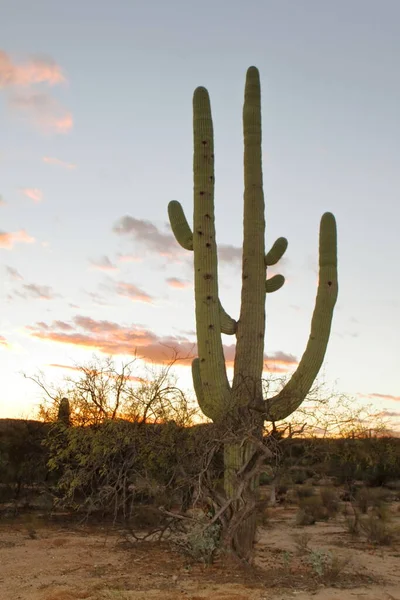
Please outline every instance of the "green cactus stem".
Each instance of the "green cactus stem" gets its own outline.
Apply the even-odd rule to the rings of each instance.
[[[265,400],[262,395],[262,376],[264,365],[265,310],[266,294],[278,291],[284,285],[284,278],[280,273],[266,278],[268,267],[277,264],[284,254],[289,243],[282,236],[276,240],[269,251],[265,254],[265,212],[262,169],[261,100],[259,71],[252,66],[247,71],[243,112],[244,154],[244,199],[241,306],[237,321],[225,312],[220,301],[218,282],[218,268],[214,205],[214,153],[213,126],[208,91],[202,87],[196,88],[193,98],[193,122],[194,154],[193,158],[194,192],[193,232],[178,201],[169,202],[168,212],[172,229],[179,244],[194,254],[195,305],[198,357],[192,363],[193,382],[199,405],[204,414],[215,422],[233,424],[242,422],[256,428],[255,438],[243,444],[227,443],[225,449],[225,493],[232,499],[247,458],[254,454],[254,439],[261,436],[263,421],[284,419],[299,407],[309,391],[325,356],[338,289],[337,272],[336,223],[332,213],[325,213],[321,220],[319,246],[319,284],[308,344],[296,371],[282,391],[273,398]],[[236,335],[236,350],[232,386],[228,381],[224,357],[221,333]],[[236,541],[246,555],[249,540],[254,533],[255,521],[244,525],[244,538]],[[256,477],[252,483],[252,490],[257,488]]]
[[[67,427],[69,427],[71,419],[70,414],[70,405],[68,399],[64,397],[64,398],[61,399],[58,410],[57,421]]]

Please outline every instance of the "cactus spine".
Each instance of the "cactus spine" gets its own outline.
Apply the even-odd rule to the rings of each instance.
[[[178,242],[183,248],[194,251],[194,272],[198,357],[192,363],[193,382],[199,404],[204,414],[215,422],[222,422],[233,416],[252,421],[261,432],[263,420],[277,421],[286,418],[300,405],[306,396],[321,366],[328,342],[334,307],[338,291],[335,217],[330,213],[325,213],[321,219],[319,247],[319,284],[308,344],[296,371],[289,382],[273,399],[262,398],[262,375],[264,362],[265,312],[265,295],[277,291],[285,282],[281,274],[266,280],[268,267],[277,263],[287,249],[287,240],[279,237],[266,254],[265,249],[265,209],[263,187],[261,142],[261,101],[259,71],[251,66],[247,72],[243,113],[244,151],[244,202],[241,309],[238,321],[226,314],[219,299],[216,238],[214,211],[214,157],[212,117],[208,92],[203,86],[195,90],[193,100],[194,162],[194,202],[193,233],[188,223],[181,206],[177,201],[170,202],[168,208],[171,226]],[[225,450],[225,490],[228,496],[233,493],[234,480],[233,473],[238,471],[251,450],[248,445],[242,452],[237,446],[227,446]],[[221,333],[237,335],[233,384],[229,383],[226,371]]]

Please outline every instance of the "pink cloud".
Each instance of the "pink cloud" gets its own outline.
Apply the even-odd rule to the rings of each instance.
[[[21,191],[24,195],[32,200],[37,203],[42,201],[43,199],[43,194],[41,190],[37,188],[21,188]]]
[[[390,395],[392,394],[372,393],[364,395],[370,398],[386,400],[395,401],[400,402],[400,396]]]
[[[3,347],[8,349],[10,346],[7,340],[4,336],[0,335],[0,347]]]
[[[150,295],[140,288],[132,284],[125,282],[119,281],[116,285],[116,291],[118,295],[126,297],[134,301],[138,301],[147,303],[151,303],[153,299]]]
[[[44,133],[55,133],[64,134],[69,132],[73,126],[73,120],[72,113],[66,109],[53,97],[45,93],[29,93],[24,95],[15,95],[10,100],[10,105],[12,109],[16,110],[31,122]]]
[[[178,289],[185,289],[192,286],[192,284],[190,281],[184,280],[177,278],[172,277],[166,279],[167,284],[171,287]]]
[[[71,170],[76,168],[76,164],[66,162],[61,160],[54,157],[50,157],[46,156],[41,160],[47,164],[49,164],[59,166]]]
[[[16,232],[4,232],[0,231],[0,248],[10,249],[13,248],[14,244],[19,243],[31,243],[35,242],[35,238],[29,236],[25,230],[21,230]]]
[[[0,88],[12,86],[27,86],[33,84],[38,84],[45,83],[50,85],[54,85],[66,82],[65,77],[60,67],[55,62],[48,58],[32,58],[25,62],[18,64],[12,61],[8,54],[0,50]]]

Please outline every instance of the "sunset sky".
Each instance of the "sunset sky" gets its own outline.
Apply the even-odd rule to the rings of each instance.
[[[32,416],[41,397],[40,390],[22,374],[32,376],[42,369],[48,382],[59,382],[74,365],[88,363],[94,354],[113,354],[118,365],[136,353],[157,364],[168,356],[167,345],[187,355],[195,343],[192,256],[177,245],[168,226],[167,205],[172,198],[181,201],[189,218],[192,212],[192,93],[201,84],[210,91],[215,131],[217,240],[220,245],[220,291],[224,307],[237,318],[239,309],[243,175],[242,109],[245,74],[250,64],[259,67],[262,87],[263,149],[268,245],[283,234],[290,244],[278,271],[287,277],[283,289],[267,298],[266,362],[271,371],[291,373],[306,346],[317,285],[318,231],[320,217],[327,209],[335,214],[338,226],[339,296],[322,378],[329,384],[388,415],[394,427],[400,430],[400,232],[400,35],[400,3],[396,0],[202,0],[105,1],[2,0],[0,26],[0,253],[1,282],[0,369],[0,417]],[[188,367],[179,370],[183,386],[191,385]],[[228,347],[234,339],[224,336]]]

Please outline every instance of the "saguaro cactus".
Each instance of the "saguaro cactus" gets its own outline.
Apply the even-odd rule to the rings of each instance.
[[[265,312],[265,295],[279,290],[284,283],[284,277],[277,274],[267,280],[268,267],[276,264],[287,250],[286,238],[278,238],[266,254],[265,249],[265,209],[263,189],[261,140],[261,102],[259,72],[254,66],[247,70],[243,114],[244,146],[244,236],[243,243],[241,309],[239,319],[235,320],[225,312],[219,298],[217,263],[217,249],[214,212],[214,158],[212,117],[208,92],[203,86],[195,89],[193,101],[194,157],[194,206],[193,233],[178,201],[169,202],[168,210],[171,226],[177,240],[182,247],[194,252],[195,297],[198,356],[192,363],[193,383],[202,412],[218,424],[231,418],[249,420],[261,431],[263,420],[277,421],[286,418],[303,402],[322,364],[328,342],[333,312],[338,291],[335,217],[330,213],[325,213],[321,218],[319,244],[319,284],[308,344],[295,373],[279,394],[269,400],[262,397],[262,375],[264,362]],[[251,455],[253,446],[249,444],[244,448],[229,444],[225,449],[225,490],[228,498],[234,496],[235,478]],[[221,333],[237,335],[233,382],[230,386],[226,370]],[[249,552],[245,548],[237,549],[241,555]]]
[[[57,422],[62,423],[65,427],[69,427],[71,423],[70,422],[70,407],[69,400],[65,397],[61,399],[58,410]]]

